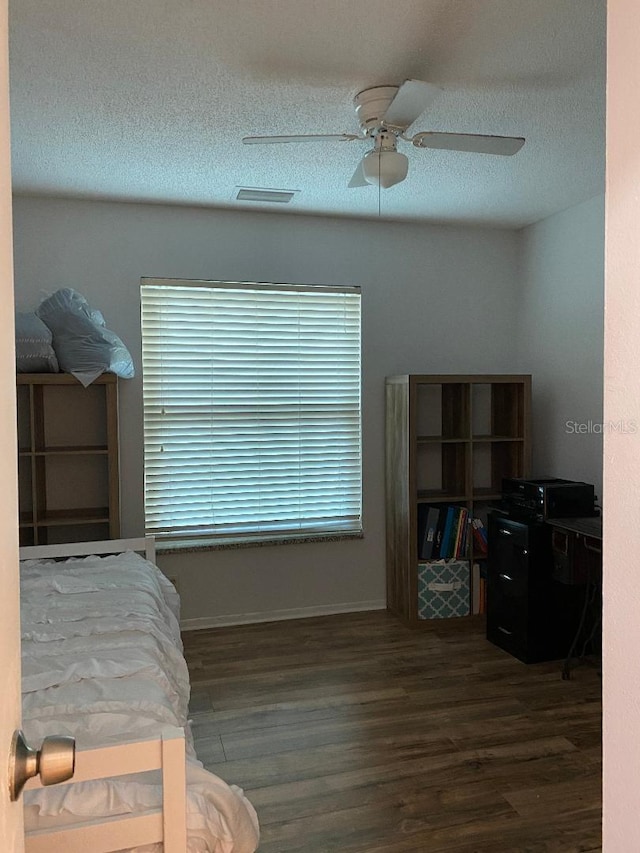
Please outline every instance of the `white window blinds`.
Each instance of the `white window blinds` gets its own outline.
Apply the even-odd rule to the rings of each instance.
[[[268,538],[361,531],[360,293],[358,288],[247,284],[143,279],[141,289],[143,359],[146,528],[157,535],[180,539],[196,537]]]

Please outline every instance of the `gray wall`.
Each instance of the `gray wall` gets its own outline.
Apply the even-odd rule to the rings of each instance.
[[[602,496],[602,439],[604,268],[604,196],[598,197],[556,214],[520,232],[519,262],[518,361],[522,370],[533,374],[533,428],[534,472],[594,483],[600,500]]]
[[[104,312],[108,324],[123,337],[140,365],[139,278],[145,276],[362,285],[363,300],[363,412],[364,540],[244,549],[160,557],[159,565],[178,580],[186,625],[196,626],[243,618],[256,619],[382,605],[384,598],[384,449],[383,390],[385,375],[406,372],[514,372],[515,339],[512,335],[520,296],[516,280],[518,236],[515,232],[475,228],[442,227],[243,212],[238,213],[171,207],[28,198],[14,199],[16,303],[23,311],[34,308],[42,296],[61,286],[73,286]],[[141,381],[121,382],[121,453],[123,534],[136,535],[143,530]]]

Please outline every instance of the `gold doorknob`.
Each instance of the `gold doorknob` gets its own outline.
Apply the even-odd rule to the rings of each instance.
[[[40,775],[41,783],[46,786],[65,781],[72,777],[75,769],[75,738],[67,736],[49,736],[44,739],[40,751],[29,747],[21,730],[15,730],[13,737],[10,756],[9,778],[10,796],[11,801],[17,800],[26,782],[37,775]]]

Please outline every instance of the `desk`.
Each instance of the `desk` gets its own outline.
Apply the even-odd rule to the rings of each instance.
[[[578,658],[583,661],[588,651],[592,653],[600,651],[601,603],[602,557],[602,518],[576,518],[552,519],[547,522],[552,528],[553,578],[563,584],[584,586],[584,598],[579,622],[565,660],[562,672],[563,679],[570,679],[571,664],[579,644],[582,642],[582,651]]]

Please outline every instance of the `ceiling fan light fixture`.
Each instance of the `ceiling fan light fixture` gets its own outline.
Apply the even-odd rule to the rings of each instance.
[[[386,189],[405,180],[408,172],[408,158],[403,154],[394,150],[374,150],[365,155],[362,161],[362,167],[365,180],[370,184]]]

